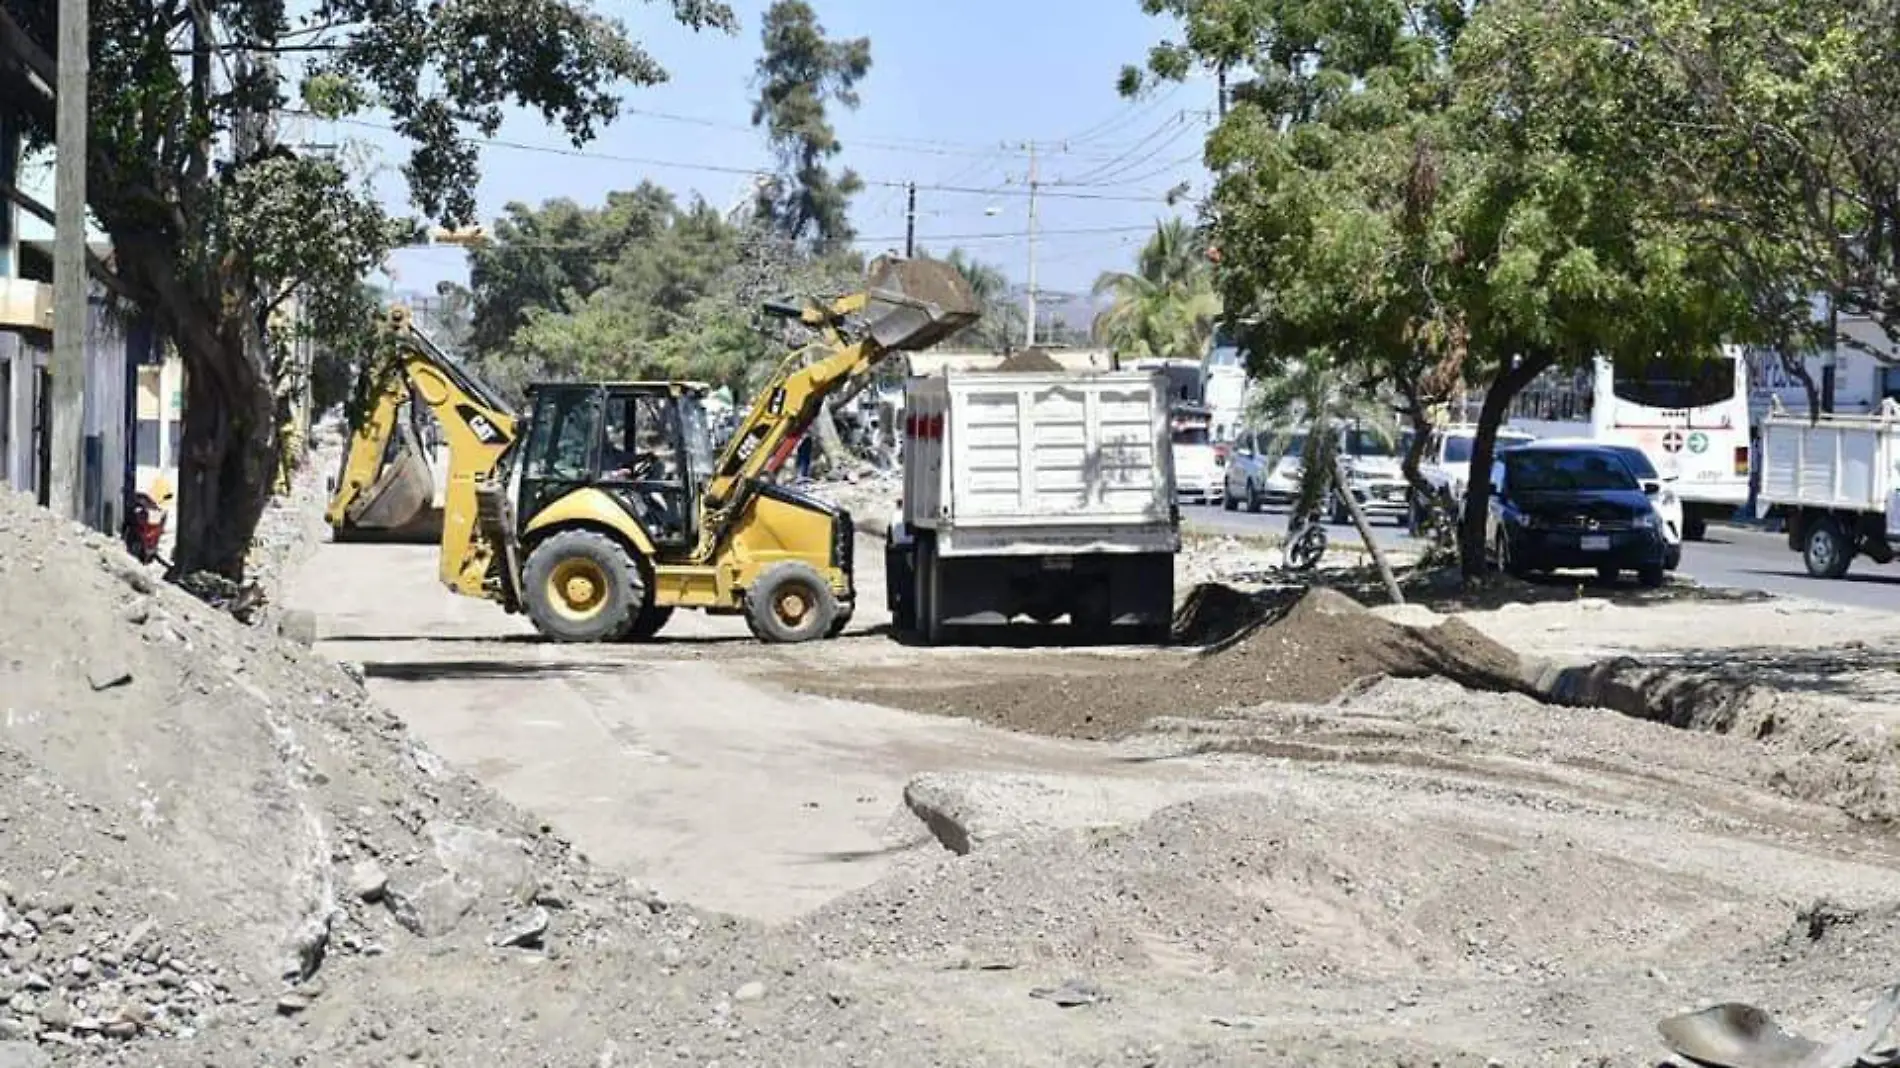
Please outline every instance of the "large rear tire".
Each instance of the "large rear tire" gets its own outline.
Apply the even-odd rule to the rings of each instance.
[[[619,640],[631,631],[647,597],[638,562],[611,537],[594,531],[572,530],[554,534],[531,550],[523,570],[524,595],[528,617],[541,634],[560,643],[587,643]]]
[[[796,561],[779,563],[768,568],[746,594],[745,611],[748,624],[754,635],[763,641],[781,644],[799,643],[828,636],[840,613],[840,606],[826,579],[813,567]]]

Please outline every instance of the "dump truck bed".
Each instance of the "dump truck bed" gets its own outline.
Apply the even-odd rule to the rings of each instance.
[[[1166,383],[1160,376],[1149,372],[1047,373],[953,371],[912,381],[907,392],[904,517],[911,529],[933,531],[942,556],[1092,552],[1172,552],[1178,548]]]

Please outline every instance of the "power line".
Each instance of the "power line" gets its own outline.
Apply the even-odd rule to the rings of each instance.
[[[620,256],[621,250],[600,249],[595,245],[583,242],[522,242],[501,240],[493,243],[496,248],[559,251],[592,251],[604,256]],[[989,231],[984,232],[918,235],[918,242],[925,245],[948,241],[965,242],[1001,240],[1026,240],[1026,235],[1020,231]],[[1096,227],[1037,231],[1037,238],[1087,236],[1152,232],[1154,223],[1134,226]],[[432,243],[401,246],[400,251],[448,251],[466,253],[464,246]],[[853,244],[894,244],[904,242],[905,234],[853,238]]]
[[[1147,101],[1130,101],[1119,111],[1100,122],[1064,140],[1067,145],[1082,144],[1101,139],[1115,130],[1134,126],[1138,118],[1151,115],[1177,95],[1183,87],[1182,83],[1174,83],[1166,91]]]
[[[1007,145],[993,146],[964,142],[918,138],[854,136],[842,141],[845,148],[984,160],[1003,155],[1023,156],[1025,152]],[[756,130],[754,126],[731,121],[638,108],[623,108],[623,114],[700,127],[750,133]],[[1110,158],[1106,152],[1081,154],[1082,158],[1100,160]]]
[[[1055,181],[1049,184],[1056,187],[1085,187],[1115,172],[1116,168],[1134,157],[1152,142],[1172,128],[1179,127],[1172,136],[1149,148],[1150,153],[1161,151],[1176,141],[1192,128],[1186,124],[1185,113],[1177,112],[1118,156],[1106,163],[1088,170],[1072,179]],[[1134,166],[1144,165],[1146,161],[1135,159]]]
[[[461,137],[460,140],[476,145],[580,159],[713,173],[753,176],[769,172],[765,167],[745,167],[680,161],[533,144],[497,138]],[[1168,197],[1162,193],[1140,195],[1053,191],[1044,188],[1038,195],[1049,198],[1137,203],[1168,203]],[[918,183],[917,188],[922,191],[980,196],[1030,196],[1029,190],[1003,187],[984,188],[943,184]],[[392,125],[359,119],[337,119],[341,124],[388,132],[398,132]],[[906,189],[910,183],[885,179],[862,179],[867,188]],[[291,110],[288,114],[305,115],[310,113]]]
[[[1204,161],[1204,153],[1201,149],[1170,161],[1148,172],[1118,180],[1090,183],[1092,187],[1113,187],[1129,185],[1137,185],[1172,173],[1179,167],[1189,163],[1198,163]]]

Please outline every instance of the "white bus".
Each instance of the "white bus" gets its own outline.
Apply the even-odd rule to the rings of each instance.
[[[1751,438],[1749,367],[1742,348],[1726,345],[1718,358],[1682,363],[1662,359],[1618,367],[1607,357],[1598,358],[1591,373],[1553,372],[1541,377],[1514,400],[1508,424],[1542,437],[1584,436],[1607,443],[1632,445],[1644,451],[1684,504],[1684,538],[1699,541],[1709,520],[1725,518],[1747,504]]]

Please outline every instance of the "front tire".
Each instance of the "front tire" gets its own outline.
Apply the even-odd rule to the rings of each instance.
[[[1223,492],[1222,508],[1226,511],[1233,512],[1238,510],[1239,506],[1239,501],[1237,497],[1231,493]]]
[[[556,533],[532,549],[522,573],[527,613],[539,633],[552,640],[565,643],[611,642],[630,633],[645,601],[646,592],[637,562],[611,537],[594,531],[574,530]]]
[[[1824,517],[1812,525],[1806,536],[1803,555],[1807,571],[1815,578],[1838,579],[1847,572],[1853,556],[1853,548],[1838,520],[1832,517]]]
[[[754,635],[763,641],[780,644],[800,643],[828,636],[842,610],[825,577],[809,565],[797,562],[784,562],[769,567],[745,594],[745,611],[748,624]]]

